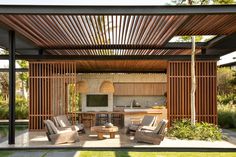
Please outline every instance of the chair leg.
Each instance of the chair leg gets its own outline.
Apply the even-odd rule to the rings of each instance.
[[[127,128],[126,134],[130,134],[130,130],[131,129]]]
[[[86,133],[85,129],[83,129],[80,131],[84,134],[86,134]]]

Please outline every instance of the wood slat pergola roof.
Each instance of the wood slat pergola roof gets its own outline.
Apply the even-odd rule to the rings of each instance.
[[[138,65],[135,61],[126,61],[129,60],[145,60],[139,70],[150,71],[158,67],[163,63],[161,61],[157,62],[158,66],[146,60],[169,60],[175,57],[179,59],[181,58],[186,59],[191,52],[191,43],[169,42],[174,36],[195,35],[215,35],[216,37],[207,42],[196,43],[198,58],[208,58],[212,55],[214,59],[222,55],[236,50],[236,45],[231,43],[236,39],[236,5],[210,6],[28,6],[2,5],[0,8],[0,45],[5,48],[8,48],[8,30],[14,30],[16,33],[16,44],[17,58],[32,59],[72,59],[87,60],[85,61],[80,61],[80,66],[84,67],[82,71],[91,71],[91,67],[95,67],[99,70],[106,66],[109,72],[113,67],[113,71],[122,71],[130,67],[137,67],[134,71],[138,71]],[[103,56],[116,56],[119,58],[103,58]],[[102,61],[113,60],[105,65]],[[127,56],[120,58],[117,56]],[[153,64],[151,68],[148,64]],[[163,66],[158,69],[162,70]],[[119,63],[119,67],[115,66]]]
[[[27,39],[34,49],[43,49],[47,54],[56,55],[168,55],[189,54],[190,50],[186,50],[189,46],[168,47],[169,42],[174,36],[185,35],[216,35],[218,37],[234,35],[236,31],[236,5],[214,6],[26,6],[4,5],[0,7],[0,21],[3,28],[12,29],[16,31],[19,36]],[[205,43],[197,47],[200,49],[210,47],[209,43]],[[20,47],[22,54],[23,54],[24,47]],[[24,50],[29,51],[27,47]],[[180,43],[175,45],[182,45]]]

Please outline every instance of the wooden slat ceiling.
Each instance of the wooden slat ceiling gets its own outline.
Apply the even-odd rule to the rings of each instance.
[[[79,61],[75,61],[77,68],[77,73],[84,72],[88,73],[93,72],[125,72],[123,73],[128,72],[132,73],[137,72],[161,72],[166,71],[167,67],[167,61],[163,60],[108,60],[81,60]],[[64,62],[52,61],[50,62],[37,62],[40,63],[58,63],[58,67],[55,66],[55,68],[61,69],[61,71],[65,71],[62,69],[67,67],[59,63],[63,63]],[[72,63],[73,61],[65,61],[68,62]],[[34,63],[36,63],[35,60]]]
[[[0,15],[0,22],[13,29],[33,42],[39,47],[44,48],[61,47],[65,46],[70,48],[66,50],[55,50],[49,49],[46,51],[50,54],[65,55],[142,55],[189,54],[190,50],[154,50],[150,49],[144,50],[132,50],[128,49],[124,50],[99,50],[95,49],[77,50],[73,50],[73,46],[84,45],[92,46],[97,45],[130,45],[137,46],[148,45],[162,47],[173,37],[177,35],[229,35],[236,32],[236,15],[108,15],[51,15]]]
[[[152,61],[148,60],[136,61],[124,61],[120,60],[112,61],[105,61],[99,60],[101,61],[78,61],[77,64],[78,68],[76,69],[80,70],[78,72],[82,71],[82,72],[86,71],[87,72],[94,71],[95,68],[98,72],[100,71],[105,72],[103,71],[112,72],[135,72],[148,71],[152,72],[165,71],[167,67],[167,61]]]

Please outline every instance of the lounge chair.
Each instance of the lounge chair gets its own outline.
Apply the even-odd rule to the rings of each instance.
[[[71,127],[77,131],[78,132],[86,133],[85,132],[84,126],[83,124],[73,125],[70,123],[66,115],[61,115],[53,117],[55,123],[57,127],[63,127],[61,128],[67,127]]]
[[[153,130],[152,129],[148,130],[147,128],[143,130],[141,126],[136,132],[134,138],[135,141],[140,142],[155,144],[159,145],[164,138],[164,134],[166,126],[168,121],[167,120],[164,120],[160,121],[157,127]]]
[[[50,141],[54,144],[71,143],[78,141],[79,141],[79,139],[78,132],[75,130],[70,129],[72,128],[62,128],[64,129],[60,128],[60,129],[56,127],[54,123],[50,120],[45,120],[44,122],[46,125],[46,131],[47,129],[46,134],[47,136],[49,141]]]
[[[141,126],[153,126],[156,120],[156,116],[153,116],[145,115],[141,122],[142,123],[134,124],[130,124],[127,129],[127,133],[134,132]]]

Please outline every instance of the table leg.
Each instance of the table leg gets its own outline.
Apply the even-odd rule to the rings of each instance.
[[[103,133],[101,132],[96,133],[98,134],[98,139],[101,140],[103,139]]]
[[[115,138],[115,132],[110,132],[110,138]]]

